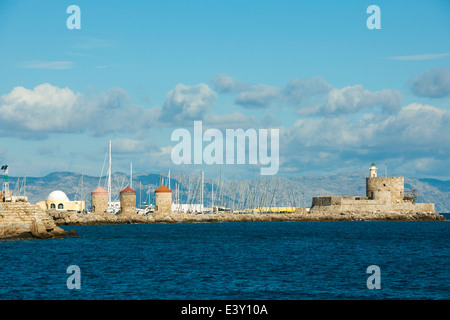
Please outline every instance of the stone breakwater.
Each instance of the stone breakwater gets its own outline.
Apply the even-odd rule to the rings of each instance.
[[[306,221],[351,221],[355,220],[372,221],[431,221],[446,220],[445,217],[435,212],[424,212],[420,213],[408,212],[339,212],[321,211],[309,212],[300,207],[295,213],[260,213],[244,213],[192,214],[188,214],[176,212],[164,214],[160,213],[144,215],[100,214],[82,214],[74,212],[60,211],[46,212],[37,206],[25,202],[5,203],[0,203],[0,239],[17,238],[36,238],[40,239],[55,238],[70,236],[76,236],[58,226],[81,225],[127,224],[164,223],[193,223],[236,222]]]
[[[60,237],[64,237],[68,235],[68,232],[57,226],[54,219],[53,219],[43,210],[37,206],[26,202],[13,202],[15,203],[2,202],[0,205],[0,239],[17,238],[35,238],[42,239]]]
[[[90,214],[83,214],[63,212],[49,212],[56,224],[61,226],[68,225],[88,225],[111,224],[159,223],[176,223],[227,222],[240,222],[301,221],[357,221],[361,220],[366,221],[429,221],[446,220],[444,216],[434,212],[426,213],[382,213],[378,212],[370,213],[353,212],[331,213],[309,213],[305,212],[299,213],[288,213],[279,214],[275,213],[265,214],[251,213],[240,214],[236,213],[232,214],[228,213],[208,214],[191,214],[179,213],[138,215]]]

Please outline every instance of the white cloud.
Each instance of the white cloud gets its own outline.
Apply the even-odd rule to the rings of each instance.
[[[213,77],[210,81],[218,92],[229,93],[238,91],[248,86],[248,85],[244,83],[238,82],[232,77],[226,74],[217,74],[217,75]]]
[[[289,110],[293,114],[298,111],[308,115],[297,120],[293,126],[280,129],[280,173],[296,169],[326,171],[328,166],[336,170],[336,161],[350,168],[355,162],[394,158],[399,159],[407,157],[412,169],[430,171],[435,163],[426,159],[439,159],[450,156],[450,140],[444,138],[450,136],[450,111],[425,104],[413,103],[400,108],[401,96],[399,91],[387,89],[372,92],[359,85],[334,88],[321,78],[293,79],[283,88],[266,85],[249,85],[231,81],[224,76],[221,89],[227,88],[248,107],[252,103],[263,108],[284,103],[298,108]],[[112,134],[121,138],[112,138],[115,152],[124,159],[133,154],[142,154],[141,166],[147,166],[151,163],[163,167],[170,167],[170,146],[160,147],[153,139],[154,132],[146,131],[152,127],[167,127],[183,125],[191,130],[194,120],[203,120],[203,128],[212,127],[220,129],[271,127],[280,117],[261,112],[254,116],[236,110],[221,114],[213,112],[212,108],[217,100],[217,94],[205,84],[190,85],[178,84],[168,92],[162,107],[145,108],[134,104],[127,92],[120,88],[115,88],[99,93],[79,93],[67,88],[62,88],[46,83],[31,89],[17,87],[0,97],[0,135],[27,138],[41,138],[51,133],[82,133],[97,136]],[[124,138],[124,134],[133,134],[133,138]],[[383,112],[373,106],[380,106]]]
[[[434,169],[444,167],[440,164],[450,156],[450,140],[443,137],[450,137],[450,110],[442,109],[429,105],[413,103],[401,108],[398,113],[385,117],[375,114],[366,114],[355,120],[344,115],[337,117],[304,118],[297,121],[293,126],[280,131],[280,154],[283,158],[283,165],[279,167],[282,172],[284,165],[310,171],[316,168],[323,172],[327,170],[327,166],[335,171],[336,167],[332,162],[339,162],[342,166],[363,161],[371,162],[378,158],[387,161],[392,158],[399,164],[398,168],[402,168],[402,163],[409,163],[408,167],[424,174],[431,173]],[[328,155],[323,158],[319,157],[321,153]]]
[[[139,153],[143,154],[150,151],[150,150],[154,150],[158,149],[158,145],[155,141],[151,140],[143,140],[124,138],[119,138],[111,140],[114,147],[114,153],[123,153],[127,154],[132,153]]]
[[[450,69],[444,67],[429,69],[424,72],[420,74],[415,76],[410,82],[410,86],[412,90],[417,96],[435,98],[440,98],[445,97],[450,95]]]
[[[340,89],[333,89],[329,91],[326,97],[326,101],[309,108],[299,109],[299,113],[310,114],[316,114],[320,113],[325,115],[328,114],[353,113],[379,104],[385,111],[392,112],[398,110],[401,105],[401,94],[399,90],[384,89],[379,91],[373,92],[368,91],[361,85],[355,85],[353,86],[347,86]]]
[[[2,135],[32,138],[43,138],[49,133],[78,133],[85,132],[97,136],[116,131],[135,132],[147,123],[153,123],[157,116],[157,110],[146,109],[141,106],[133,105],[127,93],[123,89],[114,88],[100,94],[88,95],[73,92],[70,88],[60,88],[47,83],[36,86],[33,90],[22,87],[15,87],[11,92],[0,97],[0,131]]]
[[[247,83],[238,81],[226,74],[218,74],[210,80],[218,92],[225,93],[233,93],[238,95],[235,98],[235,103],[245,108],[266,108],[272,105],[270,104],[278,99],[281,93],[281,89],[277,87],[264,84],[251,85]]]
[[[262,84],[258,84],[252,86],[241,92],[236,96],[235,101],[236,104],[243,106],[247,108],[266,108],[270,106],[279,98],[281,91],[278,87]]]
[[[379,136],[384,135],[384,139],[383,143],[388,144],[397,143],[399,148],[410,147],[425,149],[432,149],[437,150],[450,148],[450,140],[441,138],[450,136],[450,111],[432,106],[417,103],[413,103],[402,108],[397,115],[392,115],[380,124]]]
[[[285,88],[283,93],[284,97],[289,103],[294,105],[298,105],[303,102],[307,99],[318,95],[327,94],[333,87],[328,83],[321,77],[314,77],[310,79],[305,78],[299,79],[300,78],[290,80]]]
[[[161,120],[166,123],[184,123],[196,120],[201,120],[203,117],[217,101],[217,94],[205,84],[200,84],[190,86],[182,84],[177,84],[175,88],[167,93],[165,102],[162,108]]]
[[[240,112],[218,114],[211,112],[211,107],[216,103],[217,97],[216,93],[204,84],[189,86],[178,84],[173,90],[169,91],[162,107],[157,106],[149,108],[134,104],[126,91],[120,88],[113,88],[107,91],[98,93],[78,93],[68,88],[62,88],[45,83],[30,89],[15,86],[9,93],[0,96],[0,134],[30,139],[40,139],[45,138],[52,133],[86,133],[92,136],[102,136],[112,133],[116,134],[129,133],[142,135],[153,127],[166,127],[182,125],[192,126],[194,120],[204,120],[206,126],[214,126],[218,128],[248,127],[256,125],[262,121],[253,116],[248,116]],[[140,146],[132,141],[122,140],[118,142],[123,148],[122,152],[130,152]]]
[[[432,106],[413,103],[400,109],[398,113],[387,117],[376,116],[369,114],[364,115],[357,121],[352,121],[344,116],[329,118],[325,117],[319,118],[309,118],[299,119],[292,128],[287,129],[287,137],[304,146],[311,147],[328,147],[338,150],[342,148],[355,148],[364,147],[378,149],[381,151],[396,151],[414,149],[426,150],[431,149],[437,150],[443,148],[450,152],[450,141],[443,141],[441,137],[450,135],[450,111]]]
[[[219,74],[211,80],[216,87],[220,92],[236,94],[235,103],[246,108],[267,108],[274,107],[278,108],[286,105],[290,105],[296,108],[300,114],[305,115],[325,114],[334,115],[342,113],[350,113],[357,112],[363,109],[372,107],[377,105],[381,106],[384,111],[393,112],[397,111],[401,105],[401,94],[399,90],[385,89],[379,91],[373,92],[366,89],[361,85],[346,86],[340,89],[334,88],[321,77],[303,78],[291,79],[284,88],[263,84],[252,85],[237,81],[229,75]]]
[[[390,112],[394,112],[400,109],[402,97],[399,90],[384,89],[379,91],[373,92],[367,90],[361,85],[355,85],[353,86],[347,86],[343,88],[330,90],[323,100],[311,106],[300,107],[298,110],[300,114],[307,115],[321,114],[325,116],[346,113],[354,113],[377,105],[381,106],[384,111]]]
[[[339,116],[341,117],[329,118],[323,118],[301,119],[297,120],[293,127],[290,128],[286,131],[288,140],[292,142],[292,147],[296,146],[313,147],[330,147],[337,150],[341,149],[343,147],[353,146],[358,146],[363,136],[363,132],[352,124],[345,116]]]
[[[69,61],[27,61],[29,62],[24,62],[21,66],[21,68],[34,69],[47,69],[56,70],[69,69],[74,67],[75,65],[73,62]]]
[[[386,59],[397,60],[413,61],[418,60],[429,60],[441,58],[445,57],[450,55],[450,53],[441,53],[437,54],[431,54],[413,55],[401,56],[389,57]]]
[[[75,112],[77,101],[81,97],[68,88],[58,88],[47,83],[38,86],[31,90],[21,87],[16,87],[8,94],[2,96],[0,100],[0,123],[4,132],[7,128],[10,133],[25,131],[22,133],[33,132],[44,132],[61,131],[70,132],[76,129],[75,122],[82,119]]]
[[[242,113],[238,111],[232,113],[226,114],[220,114],[210,113],[204,116],[203,123],[204,127],[213,127],[218,129],[223,130],[231,128],[243,128],[241,129],[254,128],[259,127],[263,125],[263,121],[267,119],[259,119],[254,116],[249,116]]]

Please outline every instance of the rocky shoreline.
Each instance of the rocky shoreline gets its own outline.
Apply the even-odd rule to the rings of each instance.
[[[255,213],[235,214],[226,213],[212,214],[192,214],[180,213],[140,215],[86,214],[59,212],[54,211],[49,213],[57,225],[61,226],[80,225],[122,224],[151,223],[195,223],[234,222],[245,222],[302,221],[306,222],[319,221],[441,221],[447,219],[440,214],[431,212],[427,213],[390,213],[368,212],[364,213],[358,212],[328,213],[286,213],[280,214],[276,213],[264,214]]]

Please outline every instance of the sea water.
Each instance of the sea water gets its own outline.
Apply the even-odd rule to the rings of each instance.
[[[417,222],[359,221],[340,222],[244,222],[108,225],[63,227],[67,230],[74,229],[80,237],[40,240],[0,240],[0,299],[201,299],[271,300],[312,299],[450,299],[449,242],[450,223],[446,221]],[[368,280],[371,274],[366,271],[372,264],[379,267],[380,289],[368,289]],[[80,289],[69,289],[67,283],[72,274],[67,267],[78,265]]]

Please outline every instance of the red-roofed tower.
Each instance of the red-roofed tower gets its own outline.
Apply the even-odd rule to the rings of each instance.
[[[172,191],[163,185],[159,188],[155,190],[155,212],[158,213],[171,213],[172,211]]]
[[[120,198],[121,214],[124,215],[132,215],[136,214],[136,192],[132,189],[130,187],[126,187],[125,189],[120,192]]]

